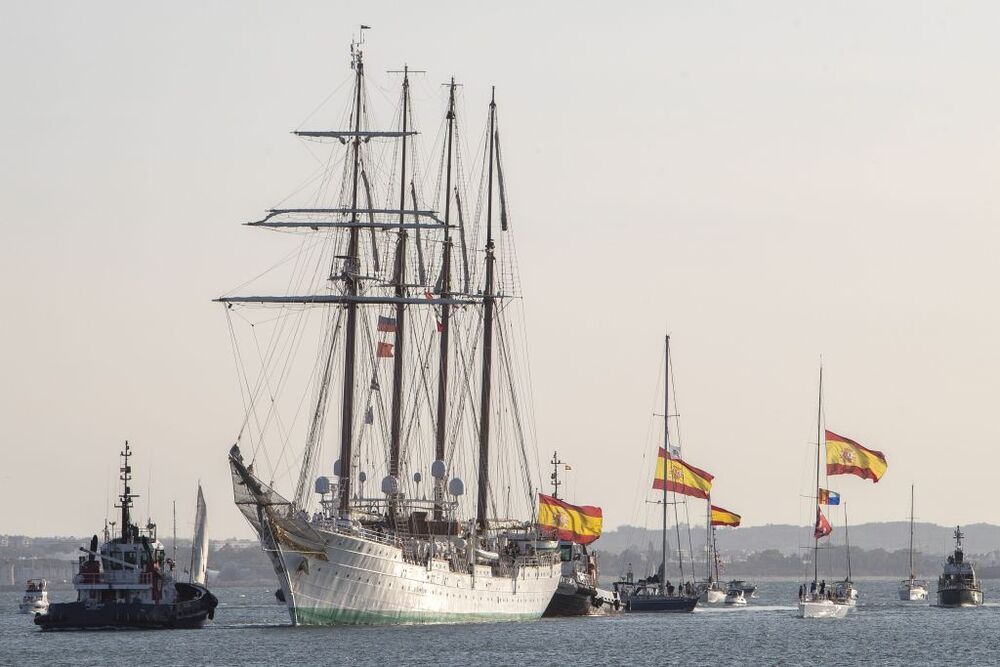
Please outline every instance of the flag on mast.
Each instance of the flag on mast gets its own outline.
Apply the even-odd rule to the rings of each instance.
[[[868,449],[855,441],[828,430],[825,431],[827,475],[840,475],[849,474],[858,476],[865,479],[871,479],[875,484],[879,481],[887,469],[887,462],[885,456],[882,452]]]
[[[539,505],[538,524],[543,532],[554,536],[561,540],[570,540],[579,544],[589,544],[600,537],[603,519],[602,508],[591,506],[576,506],[544,494],[539,494]]]
[[[727,526],[736,527],[740,525],[741,521],[741,516],[723,508],[711,504],[711,526]]]
[[[714,476],[689,464],[667,452],[664,448],[660,448],[658,456],[653,488],[662,490],[666,484],[666,490],[703,499],[708,499]]]
[[[396,318],[392,317],[383,316],[379,315],[377,323],[377,331],[382,332],[395,333],[397,329]]]
[[[393,344],[384,342],[379,342],[377,348],[377,357],[382,358],[394,357],[393,350]]]
[[[814,537],[817,539],[830,535],[833,531],[832,525],[823,514],[819,506],[817,506],[817,511],[816,522],[814,530]]]
[[[840,505],[840,497],[839,493],[827,489],[819,488],[817,496],[819,505]]]

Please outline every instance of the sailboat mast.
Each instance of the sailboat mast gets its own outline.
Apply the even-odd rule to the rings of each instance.
[[[711,498],[709,494],[706,504],[706,564],[707,568],[706,575],[706,580],[711,580],[713,571],[712,563],[714,559],[714,538],[711,523]],[[694,568],[693,554],[692,556],[692,568]]]
[[[851,562],[850,553],[849,530],[849,525],[847,507],[846,501],[844,504],[845,528],[845,540],[847,563],[847,580],[851,582]]]
[[[823,377],[823,370],[821,364],[819,375],[819,392],[818,401],[817,424],[816,463],[816,473],[815,494],[817,518],[818,518],[819,506],[820,461],[820,450],[822,441],[821,432],[823,391],[822,393]],[[819,537],[814,529],[814,552],[813,556],[814,566],[814,582],[818,580],[818,543]]]
[[[445,302],[441,308],[439,365],[435,444],[435,460],[444,463],[447,419],[447,395],[448,387],[450,323],[450,306]],[[447,137],[446,176],[444,222],[444,240],[440,296],[444,300],[449,299],[451,287],[451,258],[452,244],[450,232],[450,205],[453,152],[453,139],[455,115],[455,80],[452,76],[449,87],[449,104],[447,114]],[[444,477],[436,477],[434,496],[434,520],[441,520],[443,513],[444,491]]]
[[[666,595],[666,574],[667,540],[668,497],[667,488],[668,484],[669,458],[669,334],[665,338],[665,373],[664,396],[664,477],[662,505],[663,510],[662,517],[662,549],[661,578],[660,585],[662,594]],[[678,541],[678,548],[681,546]]]
[[[909,554],[910,576],[911,582],[914,578],[913,542],[914,526],[914,485],[911,483],[911,501],[910,524],[909,547]]]
[[[347,318],[345,336],[345,357],[342,404],[340,472],[339,481],[340,499],[339,510],[345,514],[349,512],[350,506],[352,471],[352,449],[354,406],[355,356],[357,325],[357,303],[352,298],[347,305]],[[356,297],[358,293],[359,258],[358,197],[360,158],[363,69],[362,51],[359,44],[354,50],[355,88],[351,220],[348,249],[343,275],[347,296]]]
[[[490,431],[493,325],[495,297],[494,292],[494,265],[495,261],[492,222],[494,159],[496,145],[496,109],[494,88],[491,96],[489,130],[489,152],[487,206],[485,285],[483,296],[484,313],[483,318],[483,351],[479,446],[479,469],[477,509],[477,525],[480,532],[485,532],[487,525],[487,506],[489,479],[489,441]]]
[[[401,429],[403,368],[406,325],[404,304],[400,301],[395,306],[395,344],[393,364],[393,380],[390,426],[389,474],[398,481],[400,473],[400,437]],[[408,66],[404,64],[402,90],[402,149],[401,156],[399,234],[396,252],[395,283],[395,296],[401,299],[406,296],[405,290],[407,234],[404,224],[405,220],[406,198],[407,191],[406,184],[408,115],[409,94]]]

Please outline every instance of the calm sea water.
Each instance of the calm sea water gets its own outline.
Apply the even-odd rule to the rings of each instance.
[[[1000,581],[985,581],[987,603],[983,608],[950,610],[896,601],[894,581],[860,581],[860,604],[845,620],[804,620],[795,617],[796,582],[762,582],[758,597],[745,609],[702,608],[688,615],[625,615],[607,618],[553,619],[522,623],[384,627],[292,628],[283,607],[273,602],[272,591],[260,589],[217,589],[220,604],[215,619],[198,631],[125,631],[40,633],[27,616],[17,614],[18,593],[0,595],[0,665],[150,665],[155,667],[198,665],[506,665],[628,664],[643,665],[717,665],[734,664],[799,665],[874,664],[901,665],[1000,664]],[[53,601],[65,600],[74,594],[58,591],[51,594]]]

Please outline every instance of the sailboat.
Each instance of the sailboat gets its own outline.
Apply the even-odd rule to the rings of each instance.
[[[834,595],[835,599],[843,600],[850,606],[856,606],[858,595],[858,591],[854,584],[852,577],[851,564],[851,551],[849,537],[849,526],[847,510],[847,504],[845,501],[844,506],[845,553],[846,559],[847,575],[845,579],[836,583],[834,587]]]
[[[346,129],[296,131],[301,138],[329,143],[333,152],[312,206],[273,209],[253,226],[306,235],[284,296],[221,296],[232,331],[234,308],[253,305],[277,308],[279,316],[253,322],[261,329],[271,321],[272,341],[236,354],[248,410],[239,436],[229,455],[236,504],[256,533],[274,568],[293,625],[381,624],[533,619],[541,616],[560,582],[559,550],[538,537],[528,457],[531,410],[523,355],[518,358],[518,328],[511,323],[520,296],[500,148],[495,94],[490,101],[479,208],[470,219],[461,168],[454,79],[448,84],[437,197],[444,214],[421,200],[408,66],[403,68],[397,127],[388,130],[371,128],[364,56],[364,27],[350,48],[353,86]],[[333,462],[333,477],[319,474],[329,402],[339,400],[339,458]],[[305,397],[311,396],[301,456],[287,455],[290,428]],[[314,333],[312,373],[286,373],[306,333]],[[279,494],[274,477],[289,469],[294,480],[294,462],[299,470],[292,495]],[[466,499],[462,471],[476,476],[475,502]],[[260,379],[247,378],[246,358],[261,357]],[[282,403],[283,390],[299,379],[308,388]],[[379,494],[364,485],[372,471],[383,475]],[[278,441],[281,452],[269,455],[264,440]],[[420,486],[430,468],[431,498]],[[392,395],[382,397],[388,374]],[[304,318],[318,311],[319,323]]]
[[[835,595],[832,587],[828,588],[825,581],[820,581],[818,572],[819,540],[832,532],[829,521],[823,516],[819,493],[821,452],[824,440],[822,427],[823,413],[823,374],[821,366],[819,378],[819,391],[817,425],[815,495],[816,521],[813,533],[812,563],[814,567],[813,580],[806,585],[800,586],[799,592],[798,613],[801,618],[844,618],[852,606],[843,596]]]
[[[909,529],[909,575],[908,579],[902,580],[898,590],[899,599],[903,601],[925,601],[928,597],[928,590],[926,581],[915,578],[913,541],[914,531],[914,485],[911,483],[911,505]]]
[[[192,542],[189,575],[189,582],[201,585],[205,585],[206,579],[209,546],[207,528],[207,508],[200,482],[198,488],[194,536]]]
[[[717,604],[726,601],[727,588],[722,585],[719,578],[719,566],[714,529],[711,519],[711,499],[706,500],[706,580],[699,583],[700,594],[699,601],[706,604]]]
[[[663,462],[663,479],[657,479],[654,488],[662,488],[662,529],[661,562],[658,572],[645,578],[636,580],[630,566],[628,573],[613,585],[615,591],[619,596],[628,612],[692,612],[698,603],[698,591],[689,583],[679,582],[676,588],[667,579],[667,528],[668,510],[667,457],[670,450],[669,413],[670,353],[670,335],[665,337],[664,433],[664,444],[659,457]],[[683,581],[683,565],[681,560],[680,575]],[[680,537],[678,532],[678,553],[680,553]]]
[[[820,475],[821,447],[826,449],[826,475],[853,475],[877,483],[887,470],[887,463],[884,453],[867,448],[855,441],[828,430],[823,431],[823,370],[821,365],[819,377],[819,392],[817,422],[815,507],[816,511],[816,520],[813,533],[813,558],[814,572],[813,581],[799,588],[799,615],[805,618],[833,617],[842,618],[856,605],[858,593],[851,579],[849,534],[847,530],[847,515],[845,502],[845,542],[847,553],[847,578],[828,588],[825,581],[818,581],[818,563],[819,539],[828,536],[832,531],[832,526],[822,512],[822,506],[839,504],[839,494],[819,487]]]

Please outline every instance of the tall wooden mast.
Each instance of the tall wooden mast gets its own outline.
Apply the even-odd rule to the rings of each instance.
[[[339,479],[340,501],[339,508],[342,513],[348,513],[350,506],[352,474],[352,448],[354,409],[355,359],[357,324],[357,303],[352,297],[358,296],[359,265],[358,188],[359,184],[363,71],[363,55],[360,42],[352,48],[355,79],[353,157],[351,207],[351,222],[347,255],[345,259],[343,277],[346,295],[350,298],[347,304],[347,320],[345,334],[343,394],[342,399],[340,472]]]
[[[450,325],[450,306],[446,302],[441,307],[439,364],[435,443],[435,465],[439,467],[435,475],[434,500],[434,520],[440,520],[443,514],[444,492],[444,469],[447,416],[447,407]],[[449,102],[447,114],[446,171],[444,222],[444,242],[442,264],[442,274],[439,297],[443,300],[448,300],[451,292],[451,263],[452,243],[450,231],[450,209],[453,151],[453,140],[455,116],[455,80],[452,76],[449,86]]]
[[[393,382],[391,404],[389,466],[389,474],[398,483],[400,472],[400,443],[405,340],[406,326],[406,314],[404,302],[398,301],[395,307],[395,344],[393,364]],[[402,89],[402,151],[401,156],[399,233],[396,251],[395,281],[395,295],[401,299],[406,296],[405,280],[406,270],[407,232],[404,225],[405,217],[407,186],[407,140],[409,105],[409,93],[408,66],[404,65]]]
[[[477,516],[476,522],[479,532],[485,532],[487,525],[487,507],[489,484],[489,460],[493,331],[494,309],[495,304],[494,279],[495,252],[492,223],[494,160],[496,144],[496,111],[495,88],[491,96],[489,123],[489,152],[487,200],[485,285],[483,295],[483,346],[479,444]]]

